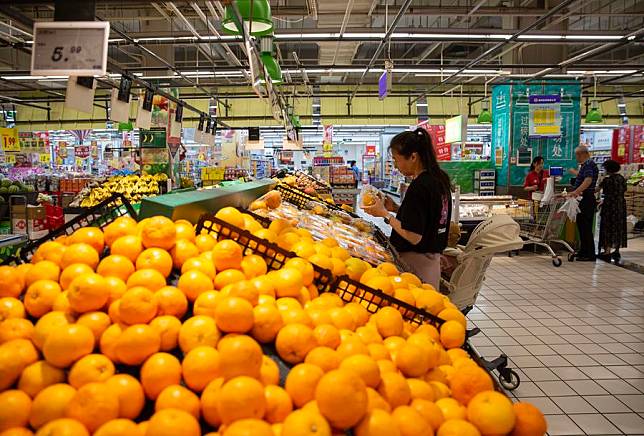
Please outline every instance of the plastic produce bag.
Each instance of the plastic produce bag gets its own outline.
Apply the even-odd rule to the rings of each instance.
[[[546,184],[543,195],[540,202],[541,206],[548,204],[553,200],[555,196],[554,187],[554,177],[550,177],[546,180]]]
[[[378,199],[382,200],[382,195],[378,189],[371,185],[364,185],[361,190],[360,197],[360,203],[363,208],[373,206],[378,200]]]
[[[568,217],[571,222],[575,222],[577,215],[580,211],[579,205],[580,199],[578,198],[569,197],[559,209],[558,212],[562,212],[566,213]]]

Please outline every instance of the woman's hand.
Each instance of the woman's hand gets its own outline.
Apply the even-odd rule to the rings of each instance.
[[[398,205],[394,202],[392,198],[388,196],[385,196],[384,201],[384,206],[386,210],[392,212],[396,212],[398,209]]]
[[[388,215],[388,212],[382,200],[377,196],[375,203],[369,206],[362,206],[363,210],[368,214],[375,217],[384,217]]]

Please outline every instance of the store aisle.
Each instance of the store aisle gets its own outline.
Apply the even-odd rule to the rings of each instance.
[[[559,268],[553,267],[549,259],[522,253],[519,257],[496,256],[487,272],[487,279],[475,306],[467,317],[483,331],[471,341],[482,355],[489,358],[498,356],[501,350],[508,355],[521,377],[522,383],[511,395],[518,399],[531,402],[547,414],[550,435],[581,435],[644,434],[644,276],[603,262],[592,263],[566,262]]]

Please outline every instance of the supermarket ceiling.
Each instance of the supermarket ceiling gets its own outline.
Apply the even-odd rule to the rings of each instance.
[[[644,93],[632,88],[644,84],[644,1],[632,0],[270,0],[275,37],[276,57],[282,69],[285,85],[308,85],[314,95],[322,84],[325,90],[336,88],[345,94],[358,90],[359,85],[376,84],[388,60],[392,61],[394,91],[398,88],[428,95],[444,93],[464,84],[466,93],[511,78],[526,80],[548,77],[577,77],[589,84],[596,82],[626,92]],[[221,26],[225,6],[219,1],[174,1],[96,0],[95,19],[110,21],[111,29],[108,57],[108,71],[116,80],[124,70],[162,85],[195,86],[215,92],[232,92],[249,84],[248,61],[242,37],[226,34]],[[31,0],[15,1],[0,0],[0,90],[5,93],[38,88],[63,88],[65,83],[53,78],[32,78],[29,71],[33,21],[53,21],[56,2]]]

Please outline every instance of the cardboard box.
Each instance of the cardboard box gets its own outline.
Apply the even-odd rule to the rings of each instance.
[[[46,235],[49,231],[47,224],[45,206],[36,206],[28,205],[26,210],[27,230],[28,237],[33,240],[38,239]]]

